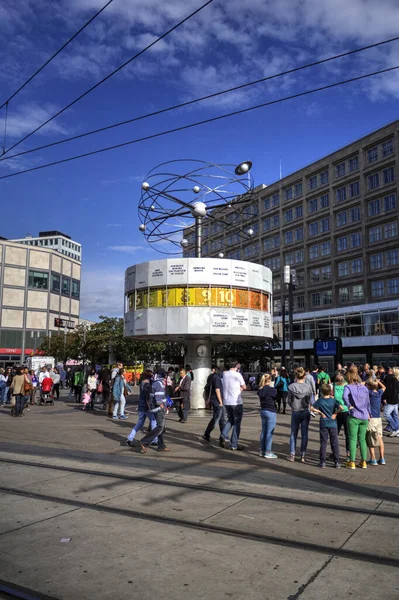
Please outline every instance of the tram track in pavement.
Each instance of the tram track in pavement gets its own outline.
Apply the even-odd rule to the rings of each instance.
[[[317,501],[310,498],[303,499],[265,493],[256,492],[245,489],[227,489],[222,487],[206,485],[197,485],[192,483],[177,481],[174,478],[170,479],[164,479],[148,476],[123,474],[71,466],[57,465],[14,459],[10,459],[0,458],[0,464],[6,464],[23,466],[58,471],[65,473],[81,474],[138,483],[152,484],[168,488],[174,488],[197,492],[198,491],[240,497],[244,496],[249,499],[261,500],[291,504],[295,506],[302,505],[318,508],[358,514],[371,515],[388,518],[399,519],[399,512],[382,510],[377,512],[373,509],[365,508],[358,506],[351,506],[341,505],[336,503],[332,504]],[[4,490],[0,485],[0,491]],[[380,499],[376,495],[375,500]]]

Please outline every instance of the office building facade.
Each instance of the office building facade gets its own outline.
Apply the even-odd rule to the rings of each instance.
[[[49,231],[39,232],[39,236],[35,237],[29,234],[23,238],[13,239],[12,241],[26,245],[51,249],[57,251],[65,256],[81,262],[82,256],[82,251],[81,244],[75,241],[69,236],[61,232],[55,230],[53,231]]]
[[[79,322],[81,265],[79,261],[68,257],[55,250],[44,247],[23,244],[0,238],[0,367],[21,363],[39,348],[43,337],[63,331],[65,327],[72,328]],[[61,319],[62,326],[57,325],[56,319]]]
[[[398,233],[399,121],[396,121],[268,186],[259,186],[238,221],[234,219],[227,208],[206,228],[203,249],[204,256],[216,256],[222,251],[225,257],[259,262],[273,271],[273,305],[275,332],[282,340],[282,310],[288,294],[283,279],[284,265],[295,269],[297,283],[294,293],[294,351],[296,363],[310,365],[313,360],[313,342],[315,338],[340,337],[343,343],[343,359],[347,361],[380,363],[385,362],[399,363],[399,240]],[[188,230],[185,235],[191,243],[183,255],[193,255],[193,232]],[[276,362],[281,362],[281,349],[272,356]],[[250,239],[245,233],[250,227],[254,232]]]

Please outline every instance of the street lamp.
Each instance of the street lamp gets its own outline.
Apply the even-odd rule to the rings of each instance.
[[[293,319],[293,292],[296,286],[296,271],[287,264],[284,268],[284,283],[286,284],[288,291],[288,304],[289,326],[290,355],[289,364],[290,362],[289,369],[290,374],[292,374],[294,369],[294,362]],[[283,298],[283,310],[285,314],[285,301]]]

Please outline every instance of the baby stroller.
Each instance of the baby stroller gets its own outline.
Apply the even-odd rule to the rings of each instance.
[[[41,393],[40,404],[43,405],[49,404],[54,405],[54,400],[51,394],[53,383],[52,379],[49,377],[47,377],[43,379],[41,386]]]

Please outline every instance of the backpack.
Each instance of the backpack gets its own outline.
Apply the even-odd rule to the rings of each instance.
[[[282,391],[284,387],[284,382],[283,378],[279,376],[277,384],[274,386],[277,391]]]

